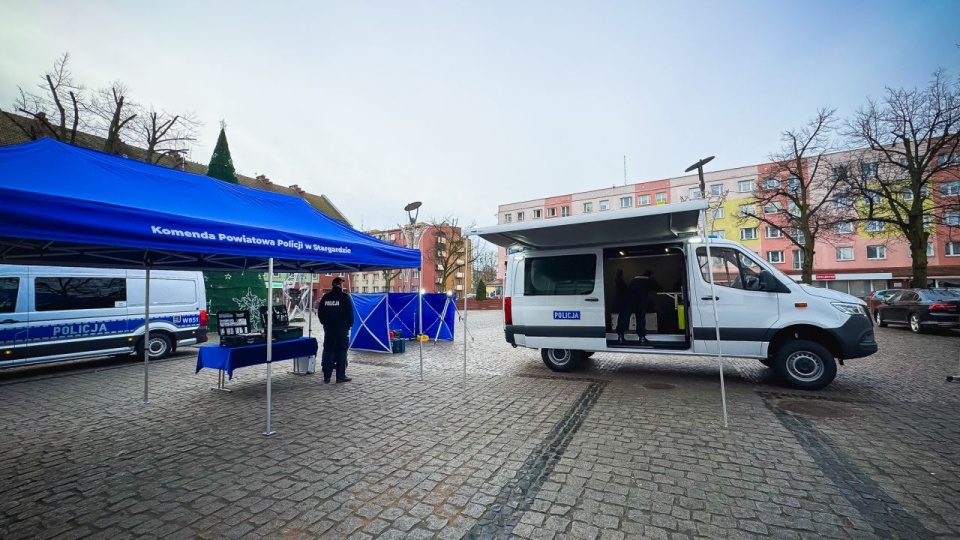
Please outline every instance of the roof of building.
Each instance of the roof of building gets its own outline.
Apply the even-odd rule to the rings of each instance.
[[[254,178],[237,173],[238,183],[245,186],[272,192],[296,196],[304,199],[312,206],[326,215],[352,227],[352,223],[326,196],[309,193],[294,185],[287,187],[272,182],[264,174]],[[33,130],[42,136],[51,136],[48,128],[43,127],[37,122],[25,116],[12,114],[5,111],[0,116],[0,146],[8,146],[27,142],[32,139],[24,132]],[[207,174],[207,165],[185,160],[178,161],[175,156],[164,156],[160,161],[160,165],[171,168],[178,167],[187,172],[202,175]],[[77,146],[97,150],[104,148],[105,138],[78,131],[75,142]],[[145,162],[145,150],[122,142],[123,155]]]

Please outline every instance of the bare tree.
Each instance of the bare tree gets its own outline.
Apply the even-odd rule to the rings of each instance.
[[[165,157],[170,156],[176,157],[189,151],[190,143],[196,140],[197,129],[200,125],[193,113],[188,113],[175,115],[162,111],[157,111],[152,106],[148,108],[141,108],[136,114],[137,121],[132,124],[133,143],[147,150],[143,161],[154,164],[159,164]]]
[[[482,240],[473,239],[471,248],[472,252],[473,288],[482,280],[484,283],[488,284],[496,280],[497,274],[496,269],[497,253],[492,249],[490,244]]]
[[[25,125],[10,113],[2,111],[29,139],[34,140],[49,134],[61,142],[75,143],[82,107],[82,95],[83,87],[74,83],[72,75],[68,68],[69,54],[64,52],[54,63],[54,68],[41,76],[42,82],[38,84],[40,93],[29,92],[18,86],[19,96],[12,107],[15,111],[29,115],[35,121],[31,124]]]
[[[879,100],[871,100],[847,123],[846,134],[852,143],[866,149],[848,166],[847,189],[863,203],[854,217],[860,222],[872,222],[875,229],[884,228],[900,234],[907,239],[912,259],[913,286],[927,287],[927,249],[931,227],[938,225],[954,230],[960,223],[956,181],[960,180],[960,79],[951,79],[943,69],[935,72],[928,86],[922,89],[899,89],[887,88],[885,96]]]
[[[802,255],[801,263],[802,283],[812,283],[814,257],[817,240],[823,240],[833,234],[844,209],[835,204],[834,198],[841,180],[831,169],[825,156],[835,150],[835,110],[823,108],[818,110],[816,115],[802,127],[783,131],[781,149],[770,156],[772,164],[754,188],[750,211],[739,213],[738,221],[742,224],[755,219],[773,230],[776,235],[789,239]]]
[[[463,236],[462,229],[458,223],[458,218],[447,216],[440,220],[433,219],[428,222],[428,227],[434,230],[434,244],[430,246],[424,246],[423,253],[424,260],[435,267],[438,275],[437,279],[438,283],[433,284],[435,291],[447,285],[451,278],[458,272],[466,272],[471,266],[475,255],[467,238]],[[464,277],[462,282],[464,295],[468,292],[469,285]]]
[[[88,108],[94,120],[90,125],[91,129],[105,137],[103,151],[113,154],[122,154],[122,135],[127,131],[129,123],[137,117],[136,105],[128,99],[129,89],[123,82],[115,81],[108,87],[99,89],[90,102]]]

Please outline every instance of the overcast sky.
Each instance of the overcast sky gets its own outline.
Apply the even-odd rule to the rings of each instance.
[[[69,50],[76,79],[90,88],[124,80],[134,100],[174,112],[194,110],[205,124],[190,159],[207,164],[223,118],[236,168],[245,175],[265,174],[275,182],[328,195],[358,228],[388,228],[406,219],[402,206],[416,199],[424,202],[420,218],[457,216],[461,223],[494,224],[498,204],[623,184],[623,155],[629,183],[677,176],[696,159],[714,154],[713,170],[760,163],[778,146],[780,131],[804,123],[820,106],[833,106],[845,117],[886,86],[923,86],[938,66],[960,74],[959,1],[795,1],[455,2],[451,1],[305,2],[62,2],[8,0],[0,9],[5,24],[0,36],[0,107],[12,105],[17,85],[32,86],[60,53]]]

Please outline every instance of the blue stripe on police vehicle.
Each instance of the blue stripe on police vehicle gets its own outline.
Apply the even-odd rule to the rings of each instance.
[[[553,320],[581,320],[581,311],[559,311],[555,310],[553,313]]]
[[[29,339],[24,340],[24,327],[0,330],[0,343],[18,341],[26,341],[30,342],[85,337],[92,337],[101,335],[122,334],[140,327],[144,324],[144,317],[129,318],[75,323],[63,323],[31,326],[29,332]],[[200,322],[199,314],[188,314],[160,317],[151,317],[151,323],[166,322],[180,328],[187,328],[198,326]]]

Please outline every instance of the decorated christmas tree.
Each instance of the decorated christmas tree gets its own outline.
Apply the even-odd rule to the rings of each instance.
[[[218,327],[216,315],[217,311],[235,311],[246,310],[250,312],[251,329],[260,330],[260,324],[258,307],[265,305],[267,292],[263,274],[259,272],[235,270],[226,272],[220,271],[204,272],[207,301],[207,311],[212,315],[209,319],[209,330],[216,331]],[[225,124],[221,121],[221,130],[208,169],[208,176],[232,183],[238,184],[225,133]],[[213,205],[217,201],[208,201]]]

